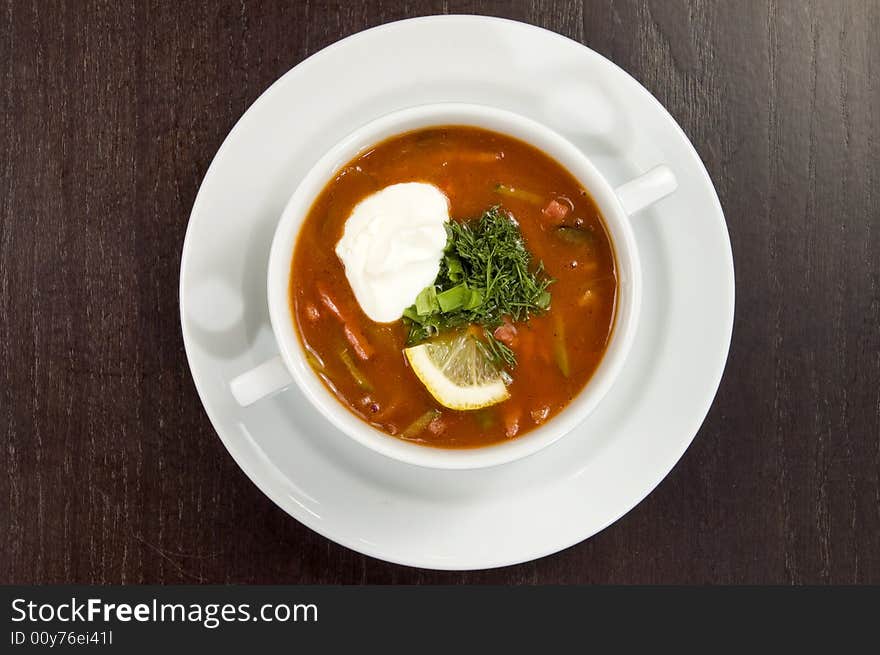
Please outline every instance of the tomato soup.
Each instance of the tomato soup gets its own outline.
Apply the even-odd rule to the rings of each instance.
[[[613,249],[600,213],[589,194],[570,173],[545,153],[513,137],[473,127],[441,126],[406,133],[383,141],[343,166],[316,198],[302,226],[292,257],[289,292],[292,317],[312,368],[343,406],[371,425],[392,436],[428,446],[447,448],[481,447],[515,438],[552,419],[585,387],[601,361],[613,329],[618,286]],[[406,318],[383,322],[370,320],[358,300],[335,248],[346,232],[346,223],[361,202],[392,185],[415,182],[433,185],[448,199],[449,220],[473,232],[447,229],[450,241],[444,253],[445,282],[427,288]],[[496,221],[491,239],[505,239],[528,252],[528,276],[523,276],[521,251],[504,261],[507,285],[526,284],[531,309],[517,313],[518,304],[503,295],[491,274],[499,265],[487,260],[487,281],[474,274],[470,240],[454,250],[453,238],[469,239],[487,224],[478,220],[489,212]],[[488,357],[478,368],[484,378],[499,373],[477,390],[475,380],[445,380],[456,369],[430,357],[448,356],[405,350],[441,339],[464,339],[471,334],[478,345],[468,357]],[[459,398],[477,398],[475,409],[451,409],[444,397],[451,388]],[[493,257],[505,247],[488,240],[474,257]],[[428,371],[414,370],[415,364],[425,361]],[[512,308],[501,317],[498,307]],[[444,293],[442,284],[457,286]],[[521,235],[515,244],[511,234]]]

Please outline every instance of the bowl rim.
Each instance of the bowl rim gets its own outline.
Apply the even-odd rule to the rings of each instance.
[[[474,469],[500,465],[529,456],[551,445],[573,430],[596,408],[619,375],[634,339],[641,302],[641,270],[636,242],[629,219],[611,185],[583,151],[557,132],[535,120],[511,111],[482,104],[443,102],[417,105],[387,113],[360,126],[338,141],[313,164],[289,198],[279,218],[270,249],[267,282],[270,323],[283,360],[299,390],[328,421],[349,437],[374,451],[405,463],[436,469]],[[613,250],[618,277],[618,293],[611,336],[598,366],[582,390],[554,417],[526,434],[507,441],[474,448],[448,449],[407,442],[384,432],[358,417],[332,394],[307,363],[304,348],[289,307],[290,266],[301,227],[318,195],[339,169],[361,153],[388,138],[414,130],[447,125],[469,125],[502,133],[530,144],[554,159],[582,184],[598,206]]]

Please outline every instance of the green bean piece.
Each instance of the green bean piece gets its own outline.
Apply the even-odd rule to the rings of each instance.
[[[347,349],[343,349],[340,353],[340,358],[346,367],[360,389],[364,391],[370,392],[373,390],[373,386],[356,365]]]
[[[500,183],[495,185],[494,190],[495,192],[505,196],[531,203],[532,204],[539,205],[543,203],[543,198],[536,193],[526,190],[514,188]]]
[[[410,439],[417,436],[427,428],[430,423],[441,415],[440,411],[436,409],[432,409],[422,415],[410,424],[401,434],[401,438]]]
[[[570,374],[570,367],[566,343],[565,332],[565,326],[559,314],[556,313],[554,323],[554,334],[553,353],[556,364],[563,376],[567,378]]]
[[[592,246],[595,237],[592,232],[575,227],[565,226],[560,226],[555,229],[555,235],[565,242],[575,245]]]

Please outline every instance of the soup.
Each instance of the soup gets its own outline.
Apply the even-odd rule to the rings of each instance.
[[[475,127],[443,126],[409,132],[381,142],[343,166],[315,200],[301,228],[292,257],[289,292],[292,317],[312,368],[342,405],[368,423],[390,435],[424,445],[445,448],[482,447],[521,436],[554,417],[586,386],[602,358],[612,332],[618,288],[613,249],[595,202],[572,175],[545,153],[515,138]]]

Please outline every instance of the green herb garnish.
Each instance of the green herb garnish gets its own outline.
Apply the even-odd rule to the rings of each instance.
[[[494,337],[490,330],[484,328],[485,344],[490,358],[497,363],[501,364],[510,368],[514,367],[516,363],[516,356],[512,349],[504,343]]]
[[[505,315],[514,321],[521,321],[549,309],[551,297],[547,287],[553,282],[544,272],[541,262],[531,271],[531,256],[526,248],[518,225],[513,218],[498,207],[493,207],[478,219],[465,222],[451,221],[447,226],[447,243],[436,282],[419,293],[415,304],[404,311],[404,318],[410,324],[409,344],[418,343],[443,331],[473,324],[484,327],[486,355],[499,365],[512,368],[517,360],[513,351],[493,336],[492,329],[502,324]]]

